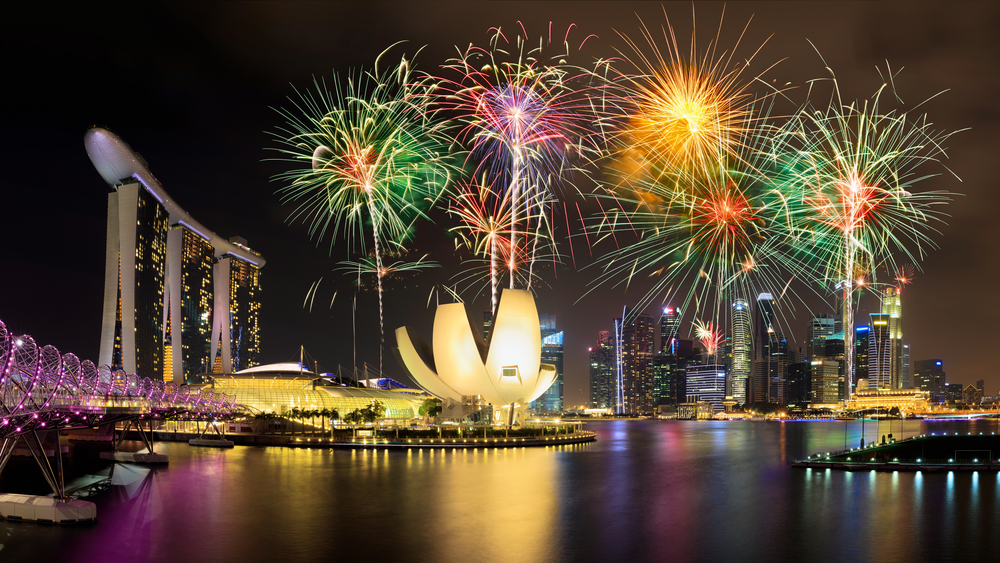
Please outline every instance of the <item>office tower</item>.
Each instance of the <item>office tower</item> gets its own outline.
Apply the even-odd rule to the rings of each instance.
[[[833,292],[834,294],[834,333],[845,331],[845,327],[843,326],[844,306],[844,282],[842,281],[834,284]]]
[[[118,137],[106,129],[94,127],[86,132],[84,141],[87,153],[100,175],[115,191],[109,194],[104,304],[99,363],[147,377],[168,379],[177,384],[185,383],[216,360],[216,337],[222,338],[226,346],[218,363],[227,372],[234,368],[229,356],[238,356],[237,370],[259,364],[259,320],[260,297],[259,270],[266,262],[237,239],[226,241],[197,222],[170,197],[149,170],[145,161]],[[212,327],[211,353],[206,352],[208,326]],[[221,333],[223,323],[236,331]],[[235,334],[233,348],[229,348],[231,334]]]
[[[888,360],[889,388],[902,388],[902,376],[903,348],[901,328],[901,291],[897,288],[891,287],[887,289],[881,305],[881,313],[888,315]]]
[[[622,411],[627,414],[651,413],[654,409],[653,396],[653,365],[654,325],[652,316],[647,314],[634,314],[626,308],[621,319],[616,319],[618,339],[619,368],[620,372]]]
[[[552,385],[537,399],[532,403],[532,407],[536,412],[549,413],[560,413],[563,408],[563,331],[559,331],[556,327],[556,315],[540,314],[539,319],[542,341],[541,362],[554,365],[556,369],[556,378]]]
[[[732,304],[731,337],[732,360],[729,373],[732,398],[739,404],[747,404],[747,392],[751,373],[752,359],[752,342],[750,308],[746,300],[737,298]]]
[[[901,383],[901,387],[909,389],[914,387],[910,357],[910,346],[907,344],[902,344],[902,354]]]
[[[767,401],[771,403],[780,404],[786,404],[786,393],[785,386],[787,374],[787,368],[790,363],[789,359],[787,339],[782,335],[774,332],[772,344],[770,348],[771,352],[768,363],[768,386]]]
[[[763,293],[758,296],[754,313],[754,320],[752,330],[752,335],[754,340],[753,351],[753,359],[759,359],[768,358],[770,355],[770,347],[773,341],[774,331],[774,320],[773,297],[768,293]]]
[[[928,360],[918,360],[913,362],[914,374],[914,387],[929,393],[932,402],[941,403],[945,401],[945,373],[942,359],[930,359]]]
[[[242,255],[225,253],[214,265],[215,301],[211,347],[213,360],[221,356],[222,373],[231,373],[259,365],[260,347],[260,267],[252,261],[243,259]],[[229,242],[252,256],[259,258],[258,254],[247,247],[244,239],[234,236]]]
[[[963,400],[964,385],[960,383],[945,383],[944,388],[945,401],[948,403],[961,403]]]
[[[834,360],[839,362],[838,392],[841,400],[846,400],[845,395],[848,379],[844,373],[846,365],[845,358],[845,349],[844,332],[838,332],[826,338],[824,355],[815,359],[828,360]]]
[[[871,326],[856,326],[854,330],[855,339],[854,344],[854,371],[851,382],[852,388],[856,388],[860,379],[869,379],[869,349]]]
[[[679,335],[681,311],[679,308],[665,307],[660,319],[660,352],[667,348],[671,340]]]
[[[590,348],[591,408],[616,408],[616,403],[616,366],[614,350],[614,343],[610,331],[600,331],[595,347]]]
[[[697,396],[699,400],[711,403],[716,413],[725,409],[722,402],[725,398],[726,378],[725,366],[721,364],[701,364],[697,365],[689,365],[686,369],[686,396]]]
[[[838,382],[840,370],[839,362],[832,360],[812,360],[810,364],[811,377],[810,388],[810,402],[815,407],[820,405],[831,406],[837,405],[841,401]]]
[[[489,344],[489,337],[491,330],[493,319],[493,313],[490,311],[483,311],[483,338],[485,343]]]
[[[825,356],[826,340],[837,331],[835,329],[835,320],[831,315],[824,313],[812,317],[807,324],[806,333],[806,340],[805,361],[810,361]]]
[[[667,346],[661,350],[654,360],[654,399],[656,405],[666,405],[682,403],[686,401],[686,366],[699,363],[693,341],[673,337],[667,342]]]
[[[104,307],[99,364],[158,379],[163,373],[164,315],[164,276],[166,265],[169,216],[164,206],[138,182],[131,181],[117,186],[116,190],[108,195],[108,221]]]
[[[811,382],[811,362],[797,362],[789,365],[787,370],[786,391],[786,403],[801,408],[807,406],[810,400]]]
[[[892,388],[891,359],[891,350],[890,315],[886,313],[870,313],[870,326],[868,346],[868,388],[873,389],[885,389]]]
[[[976,388],[983,392],[985,392],[985,387],[984,380],[981,379],[976,382],[975,385]]]
[[[170,368],[164,370],[164,380],[178,383],[196,383],[196,375],[209,372],[210,361],[213,296],[213,275],[214,251],[209,240],[182,225],[176,225],[170,229],[167,239],[167,259],[166,284],[168,289],[166,297],[166,331],[165,346],[166,362]],[[174,341],[181,342],[180,346],[171,346]],[[178,283],[174,283],[174,277],[179,277]]]

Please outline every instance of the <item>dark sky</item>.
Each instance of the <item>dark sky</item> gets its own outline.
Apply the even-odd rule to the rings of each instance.
[[[282,121],[271,108],[285,105],[293,85],[307,87],[313,77],[369,66],[377,54],[394,41],[409,40],[408,51],[427,44],[417,62],[421,69],[432,70],[467,43],[485,44],[489,26],[513,27],[521,19],[532,36],[578,24],[580,32],[601,37],[586,52],[608,56],[623,45],[616,32],[638,38],[638,16],[653,27],[665,21],[660,2],[494,2],[132,3],[110,6],[89,2],[57,7],[42,3],[25,3],[2,19],[3,105],[8,129],[1,139],[5,170],[1,176],[0,317],[13,331],[33,334],[38,341],[96,360],[100,333],[108,189],[83,151],[83,134],[93,123],[110,127],[143,156],[169,193],[203,224],[224,236],[240,235],[264,255],[263,361],[295,360],[300,343],[325,367],[353,363],[350,300],[341,295],[327,308],[335,283],[330,270],[335,262],[347,258],[346,247],[316,248],[301,225],[289,225],[270,178],[281,166],[266,160],[269,135]],[[940,176],[918,186],[965,193],[948,207],[951,216],[912,286],[905,292],[903,328],[915,359],[944,358],[950,383],[986,379],[988,395],[1000,392],[1000,375],[989,360],[998,336],[997,257],[999,191],[994,170],[1000,150],[997,102],[1000,98],[999,5],[993,3],[731,2],[726,9],[722,45],[731,48],[744,24],[754,17],[737,53],[746,58],[763,43],[752,64],[759,72],[781,60],[764,78],[795,84],[826,76],[823,63],[806,40],[811,40],[836,72],[845,97],[867,97],[881,84],[875,66],[906,67],[895,83],[906,108],[948,89],[923,107],[941,130],[972,128],[951,138],[948,164],[963,180]],[[540,311],[555,313],[566,332],[566,404],[583,402],[587,385],[587,347],[640,291],[605,290],[576,302],[593,276],[586,250],[576,247],[576,268],[568,261],[538,294]],[[433,311],[425,307],[431,286],[448,282],[456,260],[441,233],[448,221],[440,216],[437,223],[420,225],[420,244],[447,265],[386,294],[387,345],[393,345],[392,328],[413,324],[429,338]],[[378,320],[375,294],[359,296],[357,361],[378,363]],[[723,4],[696,3],[699,37],[710,38],[718,24]],[[683,43],[690,39],[690,2],[663,4]],[[786,329],[801,343],[808,309],[825,310],[819,300],[807,298]],[[302,309],[309,286],[323,275],[327,280],[311,313]],[[401,374],[387,351],[387,373]],[[486,302],[482,298],[471,309],[477,319]],[[790,96],[805,99],[801,88]]]

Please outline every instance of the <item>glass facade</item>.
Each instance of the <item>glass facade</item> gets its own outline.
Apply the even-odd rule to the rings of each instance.
[[[533,403],[532,407],[536,412],[545,413],[560,413],[563,409],[563,357],[564,353],[563,338],[563,331],[558,331],[556,327],[556,315],[540,314],[539,318],[542,342],[541,357],[541,362],[555,366],[557,375],[552,385],[539,397]]]
[[[730,374],[731,397],[739,404],[745,404],[747,400],[747,391],[751,369],[752,352],[751,345],[751,328],[750,307],[745,299],[736,299],[732,306],[732,327],[731,340],[732,358]]]
[[[620,365],[622,386],[623,412],[627,414],[652,413],[655,407],[653,400],[653,370],[654,324],[652,316],[647,314],[632,315],[626,308],[622,319],[617,320],[620,330]]]
[[[610,331],[600,331],[595,347],[590,348],[590,386],[591,394],[590,407],[595,408],[614,408],[616,404],[615,397],[616,381],[615,358],[613,340]]]
[[[214,252],[209,242],[189,230],[184,229],[182,241],[181,280],[181,373],[185,382],[191,383],[195,381],[195,376],[209,371],[213,297],[212,273],[214,260]]]
[[[710,403],[716,412],[724,410],[722,402],[725,398],[726,378],[725,364],[705,364],[703,365],[691,365],[686,368],[686,380],[687,396],[697,396],[698,400]]]
[[[260,302],[260,269],[254,265],[231,256],[230,267],[230,312],[230,344],[232,367],[233,372],[260,365],[260,326],[259,322]]]

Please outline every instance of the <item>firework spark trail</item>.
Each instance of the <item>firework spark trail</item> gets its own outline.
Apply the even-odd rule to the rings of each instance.
[[[600,73],[567,64],[565,59],[571,54],[568,29],[561,44],[552,44],[551,28],[547,42],[541,37],[536,45],[529,40],[524,26],[520,25],[518,34],[511,40],[498,28],[492,28],[488,49],[471,45],[441,67],[444,77],[428,77],[434,84],[435,111],[449,116],[442,129],[458,144],[468,148],[468,161],[474,162],[474,176],[489,175],[493,186],[504,186],[509,196],[511,259],[507,264],[512,289],[517,282],[518,256],[524,254],[530,263],[526,279],[531,280],[540,228],[551,229],[551,221],[536,222],[533,235],[531,223],[543,215],[534,207],[555,199],[552,190],[572,172],[583,171],[570,163],[575,159],[586,162],[600,152],[599,111],[601,103]],[[598,61],[594,68],[606,68],[606,62]],[[554,239],[548,231],[544,236],[554,245]],[[532,251],[521,252],[521,246]]]
[[[335,242],[343,234],[352,250],[357,244],[364,250],[368,223],[375,252],[375,263],[379,289],[380,331],[380,373],[383,367],[384,319],[382,278],[384,274],[382,259],[384,252],[400,250],[411,235],[414,221],[426,217],[421,207],[432,205],[439,199],[450,179],[449,170],[442,157],[444,145],[428,126],[423,86],[411,80],[411,62],[404,57],[389,73],[379,73],[379,59],[373,72],[348,76],[344,81],[335,76],[332,89],[325,82],[314,79],[315,92],[297,92],[298,99],[289,98],[293,108],[276,110],[288,123],[273,134],[279,145],[277,160],[292,164],[291,169],[276,175],[273,179],[286,185],[278,190],[283,203],[296,204],[288,220],[308,222],[310,236],[319,242],[329,234],[331,253]]]
[[[811,257],[816,265],[814,276],[826,283],[842,283],[844,302],[843,321],[846,331],[854,324],[854,294],[865,274],[872,275],[871,284],[877,284],[876,272],[879,268],[894,271],[899,256],[915,264],[929,250],[937,247],[931,236],[937,232],[931,223],[943,221],[944,213],[941,209],[955,194],[943,191],[914,191],[915,185],[939,174],[923,172],[923,168],[947,156],[943,145],[953,133],[933,130],[924,113],[914,118],[906,113],[881,110],[881,96],[888,90],[885,84],[869,99],[848,104],[842,101],[836,77],[831,73],[833,91],[826,107],[821,110],[807,103],[784,128],[779,138],[787,145],[781,153],[783,161],[775,181],[793,205],[798,252]],[[853,373],[853,340],[845,340],[846,373]]]
[[[611,136],[604,188],[595,192],[603,210],[586,229],[596,243],[613,237],[616,248],[597,259],[603,270],[590,289],[606,284],[629,286],[635,276],[653,277],[651,289],[637,301],[637,310],[647,307],[664,292],[686,291],[681,304],[686,309],[693,298],[719,316],[723,299],[748,298],[755,292],[776,292],[802,271],[799,257],[784,250],[791,232],[787,206],[768,181],[774,147],[771,111],[780,91],[758,79],[769,67],[753,77],[746,71],[756,52],[742,64],[732,64],[746,26],[732,50],[720,53],[721,19],[718,32],[706,50],[699,52],[696,35],[692,32],[690,54],[683,54],[669,19],[663,29],[663,44],[640,20],[642,41],[638,42],[619,32],[627,47],[613,70],[612,90],[622,111]],[[637,232],[636,242],[619,245],[627,231]],[[764,91],[761,95],[750,88],[754,83]]]
[[[699,321],[695,321],[695,333],[698,340],[705,349],[707,356],[715,356],[725,339],[725,333],[715,325],[713,321]]]

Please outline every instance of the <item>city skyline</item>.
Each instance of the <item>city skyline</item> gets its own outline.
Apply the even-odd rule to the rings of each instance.
[[[330,69],[370,65],[383,42],[373,40],[354,54],[333,56],[325,49],[306,50],[300,42],[283,48],[281,60],[294,61],[287,70],[264,65],[266,72],[255,78],[245,70],[267,54],[264,47],[236,55],[231,46],[250,43],[251,34],[237,30],[229,45],[212,39],[205,24],[225,12],[189,15],[162,7],[146,7],[211,45],[212,60],[232,61],[219,79],[212,79],[216,66],[201,62],[162,35],[143,49],[160,57],[129,79],[177,94],[166,98],[147,87],[123,104],[114,104],[89,94],[76,97],[58,120],[45,114],[49,93],[17,100],[25,117],[15,117],[32,149],[10,146],[7,153],[30,165],[31,174],[17,170],[3,180],[4,190],[21,213],[9,220],[14,229],[43,246],[72,239],[75,252],[55,262],[42,253],[5,248],[2,259],[16,269],[36,271],[44,280],[17,291],[31,302],[44,304],[48,313],[29,315],[26,307],[10,299],[0,302],[2,316],[17,329],[95,357],[98,348],[107,207],[100,178],[90,169],[78,138],[95,121],[119,132],[152,162],[175,198],[187,209],[220,232],[244,234],[272,263],[268,270],[268,292],[262,317],[265,363],[293,358],[301,342],[328,368],[353,362],[350,299],[339,293],[329,309],[335,283],[331,271],[339,256],[329,257],[325,248],[316,249],[299,225],[286,225],[287,210],[280,206],[269,179],[276,167],[265,161],[266,131],[277,119],[266,107],[281,105],[291,90],[289,82],[303,86],[311,74],[326,75]],[[906,343],[912,347],[913,360],[944,357],[955,380],[966,383],[982,378],[995,390],[1000,376],[988,372],[988,363],[965,352],[962,343],[989,336],[992,304],[971,310],[939,296],[986,293],[962,287],[989,283],[995,267],[983,264],[976,246],[994,238],[969,226],[980,225],[992,199],[969,156],[973,146],[989,147],[995,140],[988,134],[995,121],[989,112],[975,118],[975,108],[987,108],[979,89],[926,71],[919,59],[907,53],[920,41],[902,38],[894,45],[862,43],[845,49],[818,26],[791,32],[777,9],[743,4],[728,7],[726,21],[737,26],[756,13],[747,44],[775,33],[764,53],[796,52],[795,60],[778,66],[774,75],[799,83],[823,74],[817,58],[806,51],[805,37],[813,38],[855,96],[869,94],[874,65],[888,56],[891,63],[908,67],[900,77],[914,103],[947,88],[957,89],[930,103],[937,122],[953,127],[973,126],[973,131],[953,138],[954,161],[948,163],[966,182],[957,186],[943,178],[932,183],[969,194],[951,206],[953,217],[939,240],[942,250],[931,252],[913,285],[906,287]],[[571,262],[548,277],[538,296],[565,326],[565,403],[576,404],[587,398],[587,350],[604,323],[640,294],[604,288],[575,305],[591,276],[587,270],[575,271]],[[454,44],[480,39],[487,25],[514,25],[520,15],[487,14],[470,6],[468,29],[439,41],[433,30],[392,20],[381,31],[388,39],[409,38],[415,45],[432,44],[419,60],[429,68]],[[433,283],[448,283],[450,273],[434,271],[408,281],[409,287],[390,287],[386,299],[400,314],[388,326],[421,325],[428,294]],[[358,362],[376,363],[377,314],[370,298],[358,298]],[[591,13],[575,18],[577,24],[611,41],[614,29],[635,29],[635,16],[595,10],[614,21],[602,22]],[[806,316],[819,311],[818,299],[802,291],[809,306],[797,304],[795,318],[780,324],[791,342],[803,345]],[[42,181],[39,145],[60,155],[61,184]],[[551,18],[565,25],[567,15],[560,6],[533,8],[530,25],[541,28]],[[939,55],[968,59],[978,38],[973,34],[949,35],[955,50]],[[954,20],[922,5],[905,16],[925,25],[945,25]],[[15,68],[23,80],[45,85],[52,79],[26,59]],[[448,239],[436,231],[447,219],[435,217],[439,225],[422,224],[418,230],[431,236],[428,249],[447,248]],[[314,300],[312,314],[302,305],[311,284],[323,276],[330,289]],[[47,216],[39,215],[37,194],[44,186],[60,195]],[[140,67],[126,51],[112,53],[109,64],[124,72]],[[222,99],[245,111],[238,118],[212,109]],[[667,5],[672,19],[680,26],[690,6]],[[660,18],[659,6],[636,5],[643,19]],[[704,22],[718,17],[717,4],[697,7]],[[48,49],[60,49],[74,37],[70,29],[65,38],[49,37]],[[97,84],[82,68],[72,74],[79,85]],[[875,21],[886,7],[857,7]],[[326,39],[331,46],[358,40],[358,35]],[[878,304],[867,298],[860,316],[879,311]],[[586,264],[586,248],[575,248],[579,270]],[[868,23],[851,24],[861,38]],[[942,338],[945,330],[961,330],[957,338]],[[358,5],[350,10],[363,17],[369,9]],[[73,327],[58,326],[68,315],[73,317]],[[13,296],[13,279],[0,288]],[[398,368],[387,361],[387,374],[399,374]],[[404,6],[407,18],[422,17]],[[249,18],[265,18],[265,12],[252,12]],[[967,67],[955,67],[953,73],[969,72]],[[242,228],[248,221],[258,233]],[[60,280],[74,278],[69,288]]]

